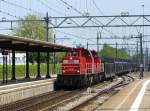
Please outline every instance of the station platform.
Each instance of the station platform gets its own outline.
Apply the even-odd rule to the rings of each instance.
[[[55,79],[55,77],[54,77],[50,79],[49,79],[34,81],[31,80],[30,82],[28,81],[20,83],[11,84],[5,85],[0,86],[0,105],[2,105],[17,101],[19,100],[28,98],[34,96],[49,92],[53,91],[54,90],[53,83]]]
[[[15,79],[17,80],[9,80],[11,79],[7,80],[7,84],[6,81],[4,83],[1,79],[0,82],[0,86],[8,85],[22,83],[30,82],[42,80],[47,80],[47,78],[43,76],[44,77],[42,77],[38,79],[35,78],[37,77],[30,77],[30,79],[20,78]],[[52,74],[50,79],[55,79],[57,76],[57,74]]]
[[[143,74],[145,74],[145,77],[143,79],[139,79],[137,74],[136,78],[135,76],[135,81],[126,86],[120,90],[117,94],[113,96],[108,100],[101,106],[96,110],[99,111],[150,111],[150,73],[148,72]]]

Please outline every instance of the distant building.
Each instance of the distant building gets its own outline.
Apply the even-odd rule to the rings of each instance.
[[[15,53],[15,64],[18,65],[25,65],[26,61],[26,54],[24,53]],[[11,64],[12,64],[12,53],[9,53],[7,56],[7,61],[8,65]],[[0,52],[0,63],[2,66],[3,62],[3,56]]]

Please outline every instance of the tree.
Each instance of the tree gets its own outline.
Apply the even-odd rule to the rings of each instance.
[[[106,44],[104,44],[103,48],[100,52],[101,57],[114,57],[115,59],[116,55],[116,48],[114,48]],[[127,59],[128,57],[128,53],[122,49],[117,49],[117,58]]]
[[[25,20],[20,22],[19,21],[17,28],[13,31],[14,35],[22,37],[32,38],[33,39],[46,40],[45,38],[46,32],[45,27],[44,29],[45,24],[44,22],[38,21],[24,21],[27,20],[40,20],[41,18],[41,17],[34,15],[26,15],[28,16],[23,16],[25,17],[20,20]],[[50,42],[51,40],[52,42],[52,30],[50,30],[49,37],[48,36]]]
[[[24,37],[34,39],[44,40],[42,41],[46,40],[46,31],[44,27],[45,25],[45,23],[40,21],[24,21],[27,20],[39,20],[42,18],[36,15],[32,15],[30,14],[28,15],[23,17],[21,20],[24,20],[22,21],[17,24],[17,28],[13,31],[13,34],[20,37]],[[36,62],[37,54],[37,53],[33,53],[31,54],[30,55],[29,60],[32,64],[35,60]],[[46,55],[45,53],[41,53],[41,62],[45,62],[46,60]],[[52,30],[49,31],[49,36],[48,38],[49,42],[52,42]]]

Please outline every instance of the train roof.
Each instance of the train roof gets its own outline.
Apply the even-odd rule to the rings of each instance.
[[[132,60],[128,59],[115,58],[111,57],[105,57],[101,58],[102,62],[132,62]]]

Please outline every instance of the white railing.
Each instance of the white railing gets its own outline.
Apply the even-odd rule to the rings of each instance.
[[[91,64],[93,63],[87,63],[86,65],[85,72],[86,74],[93,73],[98,73],[103,72],[104,69],[103,64],[99,63]]]

